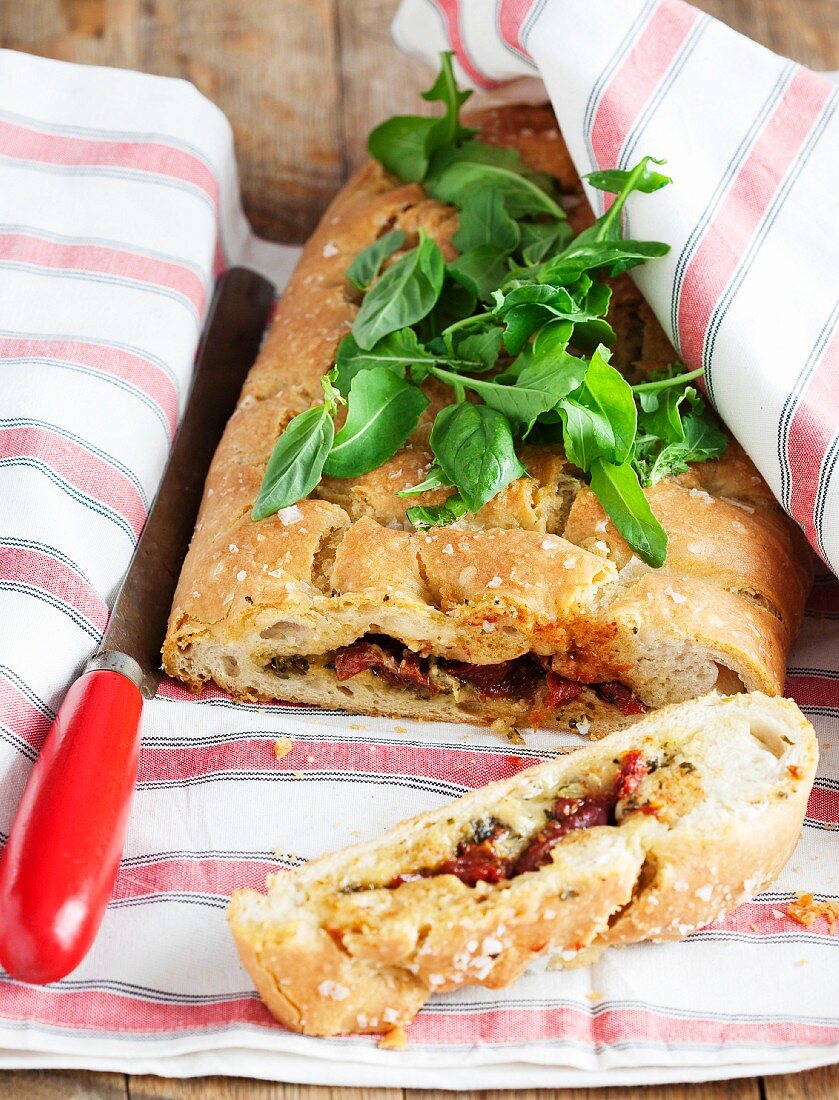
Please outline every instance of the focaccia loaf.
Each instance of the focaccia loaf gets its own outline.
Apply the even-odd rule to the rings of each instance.
[[[722,916],[773,881],[796,845],[819,755],[814,731],[792,701],[753,694],[725,698],[714,696],[667,708],[578,751],[541,764],[397,826],[381,837],[273,877],[267,897],[249,889],[235,892],[228,915],[240,956],[271,1012],[288,1027],[313,1035],[382,1031],[409,1022],[430,995],[473,983],[494,988],[510,984],[543,952],[569,963],[591,962],[602,948],[641,941],[678,939]],[[533,870],[535,848],[564,816],[580,827],[568,829]]]
[[[417,499],[398,497],[398,491],[422,481],[431,461],[427,435],[444,396],[436,381],[424,386],[432,403],[404,448],[378,470],[354,479],[325,478],[310,497],[259,523],[250,516],[273,445],[290,418],[323,399],[319,379],[332,367],[338,342],[350,329],[360,299],[343,274],[355,255],[391,227],[404,229],[409,249],[422,228],[451,260],[458,211],[427,197],[419,184],[401,184],[373,162],[360,170],[332,203],[303,253],[212,464],[197,525],[176,594],[163,653],[165,669],[197,690],[211,680],[241,700],[279,699],[367,713],[449,720],[569,725],[601,734],[627,714],[716,690],[781,692],[788,649],[797,631],[810,578],[810,556],[802,537],[739,447],[646,491],[670,538],[666,565],[655,571],[635,558],[560,447],[524,446],[520,454],[530,476],[514,482],[481,510],[450,527],[417,532],[406,522],[406,508]],[[545,106],[494,109],[480,118],[483,140],[517,148],[528,165],[558,177],[572,226],[578,230],[592,218],[551,111]],[[611,320],[618,334],[614,363],[637,379],[677,358],[630,280],[615,280]],[[546,668],[562,679],[561,691],[547,691]],[[442,503],[449,490],[424,495],[423,504]]]

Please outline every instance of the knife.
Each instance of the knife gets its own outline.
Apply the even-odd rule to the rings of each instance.
[[[61,979],[81,962],[95,938],[117,876],[138,769],[142,702],[154,695],[161,677],[160,650],[178,577],[193,531],[206,475],[222,431],[233,410],[246,375],[257,354],[274,296],[274,286],[251,270],[233,267],[219,280],[210,309],[187,407],[156,497],[115,602],[102,642],[65,696],[25,787],[0,864],[0,963],[14,979],[41,984]]]

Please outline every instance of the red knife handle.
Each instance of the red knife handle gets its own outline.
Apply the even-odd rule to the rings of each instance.
[[[23,793],[0,866],[0,962],[14,979],[42,984],[64,977],[81,962],[94,940],[113,889],[121,857],[138,766],[142,695],[133,680],[117,672],[98,670],[85,672],[69,689],[54,720]]]

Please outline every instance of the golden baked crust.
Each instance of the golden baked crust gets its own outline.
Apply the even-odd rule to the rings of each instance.
[[[796,845],[819,755],[814,731],[792,701],[754,694],[723,698],[715,695],[667,708],[603,740],[473,792],[455,802],[395,826],[381,838],[325,857],[271,879],[267,897],[252,890],[235,891],[228,914],[240,956],[270,1010],[285,1026],[310,1034],[380,1031],[407,1023],[430,994],[474,983],[494,988],[511,983],[544,951],[568,966],[590,962],[602,949],[641,941],[678,939],[725,914],[772,882]],[[466,883],[451,872],[408,878],[422,869],[437,869],[481,823],[501,823],[513,853],[542,827],[556,797],[614,790],[615,772],[634,754],[651,769],[617,805],[612,824],[581,828],[560,838],[545,865],[495,882]]]
[[[404,228],[411,248],[421,227],[451,257],[457,211],[426,197],[420,185],[401,185],[371,162],[336,197],[303,253],[212,464],[196,529],[175,597],[163,653],[165,669],[197,690],[211,678],[238,698],[318,702],[303,672],[277,676],[277,658],[319,658],[317,683],[328,682],[333,651],[369,633],[389,635],[417,652],[486,665],[535,652],[566,677],[590,683],[618,679],[652,707],[714,689],[781,692],[786,656],[799,625],[810,576],[810,554],[797,528],[783,514],[750,461],[734,443],[723,457],[656,485],[647,492],[670,538],[667,564],[657,572],[638,562],[558,447],[523,447],[521,455],[530,473],[453,527],[427,532],[406,531],[405,509],[413,502],[396,494],[421,479],[431,460],[427,434],[443,398],[439,382],[425,386],[432,403],[403,450],[378,470],[354,479],[325,478],[309,498],[262,522],[249,518],[268,458],[280,432],[293,416],[321,400],[320,378],[332,365],[337,344],[350,328],[360,299],[343,275],[352,258],[390,226]],[[388,688],[366,670],[331,692],[351,711],[490,721],[497,718],[590,725],[596,734],[610,725],[588,693],[555,713],[530,713],[515,700],[484,705],[473,689],[427,700],[404,688]],[[488,112],[480,119],[485,140],[518,147],[527,163],[559,177],[576,230],[592,218],[548,107],[511,107]],[[630,279],[615,280],[611,319],[619,335],[614,363],[639,377],[676,357]],[[422,502],[441,503],[446,490]]]

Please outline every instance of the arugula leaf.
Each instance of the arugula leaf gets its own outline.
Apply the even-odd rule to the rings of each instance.
[[[277,441],[266,468],[259,494],[252,512],[253,520],[265,519],[283,508],[296,503],[307,496],[319,482],[325,461],[334,437],[334,405],[328,398],[325,402],[293,417]]]
[[[643,483],[648,486],[654,484],[666,476],[686,472],[689,463],[700,462],[715,458],[722,454],[728,446],[728,438],[712,413],[699,398],[691,412],[681,418],[684,440],[663,444],[656,436],[646,435],[636,441],[634,463]]]
[[[444,505],[432,506],[413,506],[407,509],[406,514],[407,519],[417,528],[438,527],[447,526],[463,516],[469,510],[459,494],[454,494],[449,497]]]
[[[504,344],[509,354],[516,355],[521,351],[532,334],[546,323],[556,319],[572,321],[576,324],[598,319],[608,306],[609,289],[601,284],[596,284],[590,289],[582,303],[577,302],[566,287],[534,283],[526,283],[506,292],[499,290],[493,296],[496,303],[493,312],[505,322]],[[602,322],[605,327],[604,332],[611,333],[611,327]]]
[[[507,272],[506,258],[509,252],[492,244],[488,243],[470,249],[447,265],[448,273],[474,295],[478,300],[488,300],[504,278]]]
[[[512,384],[508,384],[454,375],[444,369],[432,368],[430,374],[451,385],[459,384],[478,393],[489,407],[501,413],[513,424],[522,425],[526,434],[538,416],[556,407],[560,400],[579,387],[586,373],[587,363],[563,352],[549,357],[545,356],[525,366]]]
[[[591,471],[591,487],[600,503],[632,550],[648,564],[656,569],[665,563],[668,541],[667,533],[656,518],[640,485],[637,475],[629,463],[614,465],[599,458],[594,461]]]
[[[551,283],[563,284],[576,279],[583,273],[603,268],[607,277],[614,277],[634,267],[667,254],[670,250],[670,246],[660,242],[638,241],[622,239],[616,243],[608,240],[600,241],[582,242],[577,238],[562,253],[547,262],[537,277]]]
[[[521,222],[519,226],[520,232],[520,245],[522,258],[525,264],[529,266],[537,265],[554,249],[567,246],[572,237],[572,231],[567,222],[557,221],[546,222],[538,221],[536,222]]]
[[[347,419],[335,438],[323,467],[324,475],[345,478],[359,476],[378,467],[388,460],[402,447],[430,402],[422,391],[388,370],[363,371],[353,379],[349,394]]]
[[[660,391],[642,392],[637,395],[642,411],[639,417],[639,430],[646,434],[665,441],[678,443],[684,441],[684,429],[679,408],[680,403],[689,395],[689,391],[697,392],[690,387],[678,388],[673,387]]]
[[[431,311],[417,326],[418,333],[421,339],[428,345],[452,326],[471,316],[474,312],[477,302],[476,295],[446,272],[441,292],[435,305]]]
[[[412,325],[424,318],[433,308],[441,293],[445,271],[445,264],[441,253],[435,242],[421,233],[420,244],[387,269],[365,296],[351,330],[359,347],[368,351],[383,337],[390,333]]]
[[[428,171],[432,155],[455,142],[469,138],[475,131],[462,127],[459,122],[459,108],[472,93],[457,89],[452,67],[452,52],[440,54],[441,69],[432,87],[423,96],[426,100],[445,103],[446,112],[443,118],[429,118],[409,115],[392,117],[373,129],[368,137],[368,149],[372,157],[380,162],[389,171],[408,182],[420,182]]]
[[[596,189],[617,194],[621,193],[629,185],[632,171],[613,169],[593,172],[583,177]],[[671,178],[650,168],[650,164],[654,163],[660,165],[666,162],[648,157],[641,162],[643,166],[640,172],[632,183],[633,189],[645,193],[652,193],[672,182]]]
[[[452,61],[454,55],[453,51],[445,51],[440,53],[441,68],[432,87],[420,95],[428,102],[441,102],[445,109],[444,117],[437,122],[437,130],[434,137],[435,150],[453,146],[477,133],[475,129],[465,128],[460,124],[459,115],[460,107],[472,96],[472,90],[459,90],[454,73]]]
[[[346,270],[345,276],[351,284],[361,291],[366,291],[378,274],[382,264],[386,259],[401,247],[407,237],[402,229],[394,229],[379,238],[360,252]]]
[[[429,470],[426,478],[420,483],[416,485],[397,492],[396,496],[403,497],[417,495],[421,493],[435,490],[441,488],[451,488],[452,484],[447,478],[439,466],[434,463]]]
[[[443,408],[437,415],[430,436],[430,446],[443,473],[457,488],[461,497],[471,512],[476,512],[506,486],[526,472],[516,455],[512,432],[507,418],[495,410],[483,405],[463,402]]]
[[[630,172],[595,174],[593,176],[605,175],[616,183],[620,181],[622,185],[608,211],[591,226],[576,237],[563,252],[544,263],[537,276],[539,281],[564,284],[585,272],[605,268],[607,276],[613,277],[652,258],[663,256],[669,251],[669,246],[660,242],[641,241],[622,239],[621,214],[628,197],[635,191],[654,191],[668,183],[670,179],[651,170],[648,165],[665,163],[645,156]]]
[[[484,245],[490,245],[506,253],[512,252],[519,245],[520,235],[520,228],[514,219],[507,213],[502,192],[495,187],[470,193],[469,200],[460,210],[459,226],[451,239],[461,254]]]
[[[503,330],[500,326],[488,325],[484,330],[452,339],[454,365],[468,364],[465,368],[474,373],[482,373],[493,368],[497,361],[501,345]]]
[[[336,358],[335,384],[340,393],[345,396],[349,393],[351,382],[360,371],[381,367],[402,375],[406,366],[413,364],[426,363],[430,365],[438,361],[423,348],[412,328],[403,328],[382,338],[369,349],[361,349],[351,332],[342,339],[338,347]]]
[[[566,216],[562,209],[538,183],[514,170],[496,165],[459,160],[454,161],[438,175],[426,180],[426,188],[433,198],[463,207],[479,189],[492,188],[502,193],[508,214],[513,218],[517,219],[530,215],[548,214],[558,220],[565,220]]]

